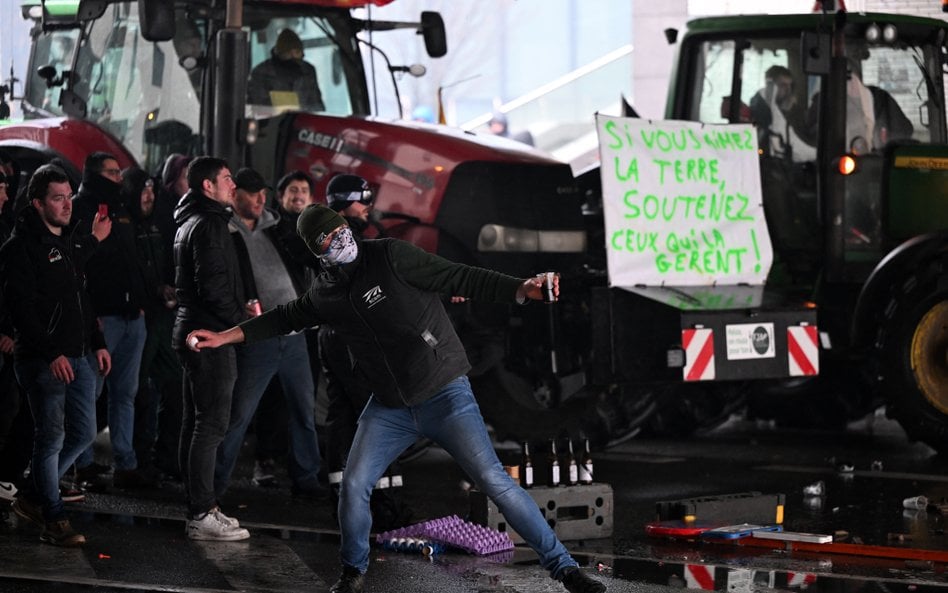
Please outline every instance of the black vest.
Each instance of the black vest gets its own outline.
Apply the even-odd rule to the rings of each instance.
[[[308,292],[322,319],[331,326],[350,348],[359,371],[363,374],[377,399],[384,404],[391,407],[419,404],[433,396],[447,383],[467,373],[471,367],[462,344],[455,331],[438,294],[417,289],[403,281],[393,269],[389,247],[391,239],[361,241],[359,260],[335,273],[322,272],[316,281],[315,290]]]

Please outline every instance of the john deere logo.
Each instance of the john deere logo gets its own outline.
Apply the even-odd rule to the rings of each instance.
[[[751,335],[751,340],[754,350],[759,354],[764,354],[768,352],[770,347],[770,335],[766,328],[759,326],[754,329]]]

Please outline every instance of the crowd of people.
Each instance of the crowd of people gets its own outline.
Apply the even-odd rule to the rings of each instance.
[[[82,546],[86,538],[71,525],[65,503],[83,499],[82,486],[109,479],[116,489],[152,488],[161,477],[177,477],[185,484],[187,537],[194,540],[235,541],[250,538],[250,532],[219,506],[254,417],[257,445],[254,483],[267,484],[275,448],[266,441],[282,441],[293,496],[328,501],[333,485],[341,534],[341,575],[332,592],[361,592],[369,561],[370,503],[373,488],[402,451],[421,438],[432,439],[453,456],[539,556],[542,565],[571,592],[605,591],[604,586],[581,571],[525,492],[506,474],[495,454],[466,376],[470,366],[441,299],[472,299],[514,304],[543,299],[539,278],[517,278],[444,260],[400,240],[362,237],[370,225],[375,191],[362,177],[340,174],[329,181],[324,206],[314,194],[314,181],[303,171],[291,171],[271,186],[256,170],[246,168],[233,173],[221,158],[171,155],[156,179],[135,166],[121,171],[114,155],[96,151],[87,158],[75,196],[63,163],[39,166],[17,193],[15,168],[0,155],[0,213],[15,211],[0,220],[0,494],[20,517],[39,526],[41,541],[60,546]],[[321,368],[326,375],[330,398],[327,468],[316,437],[315,390]],[[92,448],[98,429],[109,426],[111,464],[96,464]],[[284,414],[267,414],[268,403],[283,401]],[[5,208],[12,193],[21,195],[17,209]]]

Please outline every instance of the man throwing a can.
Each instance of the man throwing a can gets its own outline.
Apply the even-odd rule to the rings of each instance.
[[[222,332],[195,330],[188,335],[189,345],[197,351],[244,342],[250,343],[321,323],[331,324],[352,351],[356,372],[363,375],[373,394],[361,416],[341,488],[339,505],[342,575],[330,590],[334,593],[361,593],[369,562],[370,498],[372,487],[394,459],[420,436],[430,438],[450,453],[483,492],[494,501],[511,525],[538,554],[542,565],[571,592],[594,593],[605,591],[605,586],[583,573],[544,519],[532,498],[507,475],[496,455],[466,375],[471,366],[442,304],[441,295],[458,295],[477,300],[511,303],[542,299],[542,278],[518,279],[489,270],[453,263],[397,239],[356,241],[342,216],[322,205],[309,205],[301,214],[296,230],[325,267],[306,295]],[[554,277],[554,295],[558,295],[558,278]]]

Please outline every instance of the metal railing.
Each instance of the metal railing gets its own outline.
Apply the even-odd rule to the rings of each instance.
[[[534,146],[578,167],[576,161],[597,148],[594,113],[620,113],[622,96],[631,98],[632,58],[633,46],[629,43],[567,74],[498,107],[495,111],[506,115],[510,137],[518,138],[531,137]],[[462,123],[459,127],[468,131],[489,133],[488,125],[493,113],[485,113]]]

